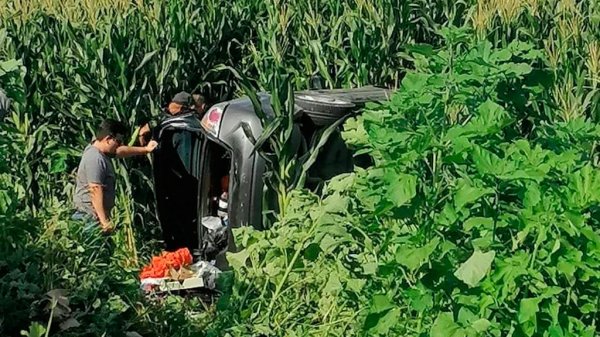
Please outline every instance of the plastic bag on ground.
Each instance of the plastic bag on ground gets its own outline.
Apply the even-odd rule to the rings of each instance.
[[[202,224],[207,230],[204,236],[203,236],[201,249],[205,260],[215,260],[216,256],[227,249],[228,241],[227,230],[229,229],[223,224],[223,220],[219,217],[210,216],[202,218]]]
[[[216,282],[218,275],[221,271],[210,263],[206,261],[200,261],[193,265],[193,269],[196,270],[195,277],[202,278],[204,281],[206,288],[213,289],[216,287]]]

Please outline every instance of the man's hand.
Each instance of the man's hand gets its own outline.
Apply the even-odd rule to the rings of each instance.
[[[151,140],[145,147],[148,153],[152,153],[154,150],[158,145],[158,144],[155,140]]]
[[[110,220],[103,220],[105,221],[100,221],[100,223],[101,229],[103,233],[108,234],[112,233],[114,229],[114,226]]]

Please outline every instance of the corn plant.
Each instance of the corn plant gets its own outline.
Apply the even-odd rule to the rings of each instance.
[[[579,116],[597,119],[600,99],[597,90],[596,44],[598,40],[598,22],[599,8],[593,2],[562,0],[533,0],[524,2],[479,0],[471,15],[471,22],[482,39],[489,39],[496,45],[504,46],[515,38],[526,40],[545,50],[547,63],[555,78],[556,87],[546,99],[561,108],[553,111],[549,116],[548,111],[544,113],[551,120],[560,121]]]

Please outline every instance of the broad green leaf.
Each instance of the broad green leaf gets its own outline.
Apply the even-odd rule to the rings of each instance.
[[[580,170],[574,173],[569,176],[569,186],[572,193],[569,193],[569,200],[571,204],[577,207],[584,208],[590,205],[590,203],[596,203],[600,202],[600,170],[594,168],[590,165],[586,165]]]
[[[343,174],[333,177],[328,183],[325,190],[329,193],[341,192],[346,191],[351,189],[356,179],[356,175],[353,173],[346,173],[348,174]]]
[[[499,175],[505,173],[505,164],[503,160],[493,153],[487,150],[477,146],[474,146],[472,156],[475,166],[480,174],[485,175]]]
[[[10,59],[9,60],[3,61],[0,62],[0,75],[3,75],[10,72],[16,72],[22,65],[22,60]]]
[[[273,259],[272,261],[268,262],[264,268],[263,269],[264,272],[267,276],[272,278],[277,276],[281,274],[283,269],[281,266],[282,264],[279,260],[281,259]]]
[[[373,296],[371,303],[370,312],[373,313],[380,313],[396,306],[391,302],[391,301],[387,295],[383,294],[377,294]]]
[[[595,303],[586,303],[580,307],[580,311],[585,314],[598,312],[597,311],[597,309]]]
[[[444,205],[444,207],[442,210],[438,215],[436,220],[441,224],[444,225],[449,226],[456,222],[458,219],[458,215],[452,203],[449,202]]]
[[[363,271],[365,275],[371,275],[376,274],[378,267],[377,263],[373,262],[366,262],[368,263],[364,263],[362,267],[363,267]]]
[[[570,280],[574,278],[577,267],[570,261],[560,258],[557,264],[557,269],[567,277],[567,279],[571,279]]]
[[[418,44],[413,44],[406,47],[407,51],[408,51],[426,56],[431,56],[435,53],[434,52],[433,46],[432,46],[428,44],[416,43]]]
[[[557,297],[552,297],[552,302],[548,304],[546,308],[546,312],[548,313],[551,318],[553,326],[554,325],[559,325],[560,313],[560,309],[561,305],[558,301]]]
[[[491,324],[488,319],[482,318],[472,322],[471,326],[476,332],[481,333],[485,332],[490,326]]]
[[[482,237],[474,239],[471,242],[474,249],[477,250],[486,251],[492,248],[492,244],[494,243],[494,240],[492,231],[485,231],[485,230],[481,233]]]
[[[577,270],[581,265],[582,258],[583,256],[583,252],[575,248],[568,248],[565,254],[558,259],[557,268],[561,273],[565,275],[570,284],[574,284],[576,281],[576,276],[575,274]]]
[[[417,179],[415,176],[407,174],[398,174],[388,187],[388,197],[397,208],[404,205],[414,198],[416,194],[416,187]]]
[[[414,91],[421,90],[426,84],[431,75],[422,73],[412,72],[408,72],[402,81],[402,89],[408,91]]]
[[[248,250],[244,249],[239,252],[235,253],[228,252],[226,255],[229,263],[231,267],[235,270],[239,270],[246,265],[246,260],[248,259],[249,255],[249,254]]]
[[[253,328],[260,336],[267,336],[271,334],[272,332],[272,328],[268,327],[270,326],[266,324],[255,324],[254,323]]]
[[[366,280],[362,279],[347,279],[346,282],[347,288],[357,293],[360,292],[366,283]]]
[[[598,254],[600,253],[600,236],[596,231],[588,225],[583,226],[585,227],[580,228],[580,232],[582,233],[585,238],[589,240],[589,245],[594,247],[594,251]]]
[[[389,330],[397,324],[400,324],[400,320],[399,320],[401,312],[399,308],[395,308],[390,310],[378,319],[377,324],[369,330],[381,335],[385,335],[389,333]]]
[[[323,204],[323,208],[326,212],[331,213],[342,213],[347,210],[347,206],[349,201],[347,197],[342,195],[338,193],[334,193],[325,198],[322,203]]]
[[[559,238],[556,238],[554,244],[550,253],[551,254],[553,254],[559,250],[561,245],[560,240]]]
[[[340,281],[339,276],[337,273],[333,272],[329,276],[328,280],[323,290],[326,293],[335,293],[339,292],[342,288],[342,285]]]
[[[50,171],[51,174],[63,172],[67,170],[66,157],[67,156],[61,155],[57,155],[59,156],[54,156],[52,159]]]
[[[122,313],[128,310],[130,307],[120,296],[116,295],[114,295],[109,298],[107,303],[112,312],[115,312]]]
[[[497,51],[492,54],[493,59],[496,61],[502,62],[510,60],[510,59],[512,56],[512,54],[510,50],[506,48],[505,48]]]
[[[374,211],[381,202],[383,197],[381,193],[375,193],[377,191],[364,188],[359,188],[356,194],[357,199],[360,201],[363,207],[370,211]]]
[[[462,326],[468,326],[473,322],[478,319],[478,316],[477,316],[470,310],[466,307],[461,307],[459,310],[457,319],[457,323],[458,323]]]
[[[524,63],[507,63],[503,65],[502,64],[502,69],[508,72],[508,73],[512,73],[516,75],[516,76],[520,76],[528,74],[532,71],[533,68],[529,65]]]
[[[539,310],[538,306],[540,302],[540,298],[528,298],[521,300],[518,315],[518,321],[520,324],[524,333],[528,336],[533,336],[537,330],[537,313]]]
[[[427,244],[421,247],[413,247],[406,245],[399,248],[396,253],[396,261],[401,264],[407,267],[412,271],[416,270],[427,261],[429,257],[437,247],[440,240],[436,237]]]
[[[543,299],[547,299],[556,298],[556,294],[557,295],[563,292],[566,289],[556,286],[552,286],[545,288],[542,292],[542,293],[539,297]]]
[[[466,337],[466,333],[454,320],[452,313],[448,312],[443,312],[438,315],[432,326],[430,333],[430,337]]]
[[[463,228],[465,231],[469,231],[474,228],[491,229],[493,228],[494,221],[492,218],[478,217],[472,217],[468,219],[463,223]]]
[[[433,307],[433,299],[432,295],[428,292],[424,291],[420,289],[408,289],[405,293],[409,299],[411,307],[415,310],[419,312],[423,312]]]
[[[492,101],[488,99],[477,108],[479,114],[480,120],[485,121],[485,123],[492,123],[501,119],[501,117],[505,117],[506,111],[503,107]],[[485,125],[488,126],[490,125]]]
[[[476,287],[482,279],[486,276],[490,269],[495,256],[495,252],[491,251],[484,253],[478,250],[475,250],[470,258],[459,267],[454,274],[456,277],[471,287]]]
[[[364,120],[362,116],[352,117],[345,120],[344,127],[344,131],[340,132],[342,137],[346,143],[359,148],[365,146],[369,145],[369,135],[368,135],[364,125]]]
[[[455,208],[458,210],[462,209],[466,205],[474,202],[480,198],[485,195],[494,193],[494,190],[490,188],[485,188],[475,187],[467,185],[463,186],[459,188],[455,195],[454,201],[455,203]]]
[[[509,119],[508,114],[504,108],[497,104],[489,100],[488,100],[477,107],[477,114],[464,125],[460,124],[456,125],[449,129],[447,133],[443,138],[444,141],[452,141],[456,148],[457,140],[460,136],[466,140],[473,137],[484,137],[493,134],[497,134]],[[463,142],[461,147],[465,147],[470,144]],[[460,148],[454,150],[454,152],[460,152]]]
[[[561,327],[559,326],[551,326],[548,330],[548,337],[565,337],[565,336]]]
[[[392,308],[394,309],[389,309],[379,312],[372,312],[367,315],[364,325],[364,329],[369,332],[369,335],[383,335],[387,334],[394,325],[398,324],[401,312],[399,308]]]
[[[532,207],[536,205],[540,202],[541,198],[541,194],[537,184],[529,184],[525,193],[523,202],[524,206],[528,208]]]

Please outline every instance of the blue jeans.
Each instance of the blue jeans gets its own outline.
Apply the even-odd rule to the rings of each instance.
[[[107,253],[112,255],[113,249],[113,244],[110,236],[102,232],[99,221],[87,213],[77,211],[72,215],[71,219],[75,221],[82,222],[83,226],[80,231],[82,238],[82,242],[86,248],[90,249],[92,253],[96,253],[92,255]]]
[[[99,222],[90,215],[86,213],[78,211],[76,211],[72,216],[72,220],[78,221],[82,221],[84,224],[83,232],[90,232],[96,229],[100,230],[100,226]]]

